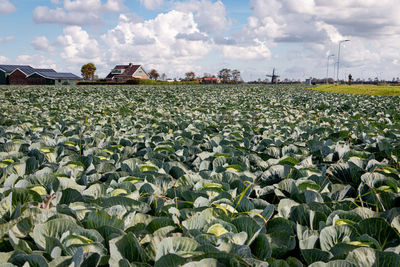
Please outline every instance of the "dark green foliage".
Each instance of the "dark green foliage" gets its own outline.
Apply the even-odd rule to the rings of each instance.
[[[58,88],[42,86],[4,87],[0,90],[0,264],[42,266],[266,266],[395,266],[399,263],[400,229],[399,189],[400,185],[400,107],[398,98],[321,93],[294,86],[241,85],[197,86],[158,86],[161,82],[148,80],[148,86],[138,84],[122,86],[83,86]]]

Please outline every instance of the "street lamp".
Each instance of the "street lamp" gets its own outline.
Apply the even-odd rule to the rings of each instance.
[[[345,42],[349,42],[351,40],[342,40],[339,42],[338,53],[337,68],[337,85],[339,82],[339,74],[340,58],[340,50],[341,44]]]
[[[326,84],[328,84],[328,78],[329,76],[328,75],[329,71],[328,73],[329,67],[329,60],[330,58],[335,56],[336,55],[332,54],[328,56],[327,59],[327,69],[326,80]]]
[[[337,63],[338,62],[335,62],[333,68],[334,66],[334,70],[333,79],[336,77]]]

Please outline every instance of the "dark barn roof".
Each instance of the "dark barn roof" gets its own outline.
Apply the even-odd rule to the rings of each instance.
[[[24,73],[24,74],[29,75],[36,71],[35,70],[35,69],[30,66],[26,65],[0,65],[0,69],[7,73],[11,73],[18,69]]]
[[[45,72],[51,72],[56,73],[56,71],[52,69],[45,69],[35,68],[36,71]]]
[[[45,78],[50,79],[62,79],[77,80],[81,79],[81,78],[71,73],[59,73],[52,69],[38,68],[34,68],[30,66],[26,65],[0,65],[0,70],[9,74],[17,70],[19,70],[24,73],[27,77],[34,75],[32,74],[37,74]]]
[[[33,68],[29,66],[25,67],[21,67],[17,68],[13,71],[11,72],[15,72],[16,70],[20,70],[22,72],[27,76],[35,72],[36,70]]]
[[[81,78],[71,73],[63,73],[53,72],[41,71],[37,71],[28,76],[28,77],[33,75],[36,74],[48,79],[62,79],[77,80],[81,79]]]
[[[10,73],[16,69],[20,67],[30,67],[26,65],[0,65],[0,70],[4,71],[2,72]]]

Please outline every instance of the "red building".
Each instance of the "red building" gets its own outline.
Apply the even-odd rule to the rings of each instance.
[[[220,79],[218,78],[213,78],[206,77],[202,78],[198,78],[196,79],[199,83],[208,84],[217,84],[221,83]]]

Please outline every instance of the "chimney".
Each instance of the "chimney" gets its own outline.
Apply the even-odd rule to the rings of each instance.
[[[129,63],[129,67],[132,67],[134,64],[133,63]]]

